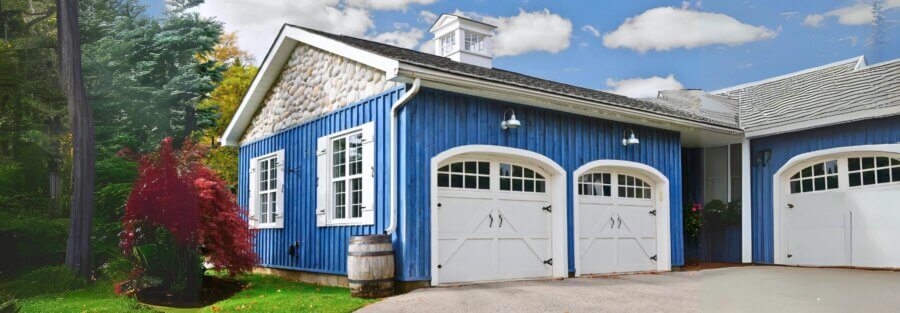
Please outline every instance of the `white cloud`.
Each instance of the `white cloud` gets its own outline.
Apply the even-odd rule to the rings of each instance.
[[[581,29],[582,31],[586,31],[590,33],[595,37],[601,37],[601,35],[600,31],[595,28],[591,25],[584,25]]]
[[[799,13],[796,11],[786,11],[788,12],[783,12],[779,13],[779,16],[781,16],[785,18],[786,19],[790,19]]]
[[[823,21],[825,17],[823,15],[819,14],[813,14],[806,16],[802,24],[810,27],[821,27]]]
[[[500,17],[484,16],[476,13],[455,11],[455,14],[482,21],[497,27],[493,40],[494,57],[505,56],[512,56],[534,51],[542,51],[556,53],[569,47],[572,30],[572,22],[557,14],[553,14],[548,9],[540,11],[527,12],[521,9],[518,15],[506,17]]]
[[[275,38],[282,24],[289,23],[333,33],[363,38],[367,37],[404,47],[416,47],[418,42],[412,43],[412,40],[421,40],[423,30],[411,29],[401,24],[395,24],[395,31],[379,34],[372,34],[374,23],[370,10],[403,10],[410,4],[430,4],[437,0],[280,0],[259,1],[255,0],[217,0],[205,2],[194,10],[203,16],[214,17],[225,23],[225,30],[238,32],[240,46],[254,55],[257,60],[262,60]]]
[[[667,7],[661,7],[648,10],[639,15],[627,19],[613,32],[605,34],[603,40],[604,45],[609,48],[629,48],[643,53],[650,50],[665,51],[678,48],[684,48],[688,49],[711,45],[722,45],[735,46],[750,42],[774,38],[778,33],[763,26],[756,26],[742,23],[734,18],[724,14],[703,12]]]
[[[423,21],[428,24],[432,24],[436,21],[439,16],[436,14],[432,12],[425,10],[424,10],[419,13],[419,18]]]
[[[371,40],[409,49],[414,49],[418,46],[420,41],[424,36],[424,31],[417,28],[413,28],[407,31],[398,30],[391,32],[387,32],[376,35],[377,36],[367,37]]]
[[[606,85],[612,89],[607,91],[617,94],[634,98],[656,98],[660,90],[678,90],[683,89],[683,85],[671,74],[664,78],[656,76],[646,78],[635,78],[620,80],[615,80],[610,78],[606,80]]]
[[[856,46],[858,42],[858,37],[856,36],[846,36],[848,37],[843,37],[838,39],[839,42],[845,41],[849,41],[851,46]]]
[[[804,25],[814,27],[820,27],[826,18],[831,17],[837,18],[837,22],[843,25],[849,25],[853,26],[860,25],[868,25],[874,22],[874,16],[872,11],[873,7],[871,3],[867,1],[857,3],[849,6],[843,7],[821,14],[809,14],[804,21]],[[885,11],[900,8],[900,0],[888,0],[883,2],[882,10]]]
[[[377,10],[400,10],[405,11],[409,5],[414,4],[427,5],[435,2],[438,0],[348,0],[347,4],[358,7],[369,8]]]

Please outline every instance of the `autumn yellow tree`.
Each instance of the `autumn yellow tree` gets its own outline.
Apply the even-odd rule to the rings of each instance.
[[[199,104],[198,109],[212,114],[214,119],[212,127],[204,129],[202,136],[203,142],[209,145],[210,151],[206,164],[211,168],[217,171],[226,182],[233,185],[237,183],[237,149],[232,147],[222,147],[218,142],[234,115],[257,72],[258,68],[252,65],[253,59],[251,55],[238,47],[235,33],[227,33],[221,37],[213,52],[197,57],[203,60],[212,60],[229,67],[224,71],[222,80],[208,98]]]

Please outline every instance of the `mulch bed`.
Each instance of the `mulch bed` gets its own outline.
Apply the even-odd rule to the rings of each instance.
[[[184,295],[173,294],[158,288],[149,288],[141,291],[136,295],[139,302],[155,306],[159,306],[181,308],[201,308],[231,297],[236,293],[244,289],[245,285],[238,281],[230,279],[208,276],[204,276],[199,296],[196,300]]]

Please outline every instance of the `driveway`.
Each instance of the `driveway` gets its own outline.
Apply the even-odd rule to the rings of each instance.
[[[492,283],[454,287],[428,288],[389,298],[363,308],[358,312],[642,312],[891,312],[896,312],[900,305],[900,272],[841,269],[816,269],[769,266],[752,266],[688,272],[610,276],[593,278]]]

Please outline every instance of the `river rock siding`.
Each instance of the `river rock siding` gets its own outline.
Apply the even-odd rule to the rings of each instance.
[[[299,43],[285,66],[278,80],[268,92],[259,109],[252,119],[241,140],[241,144],[262,138],[307,121],[366,98],[401,85],[387,80],[383,72],[337,55]]]

